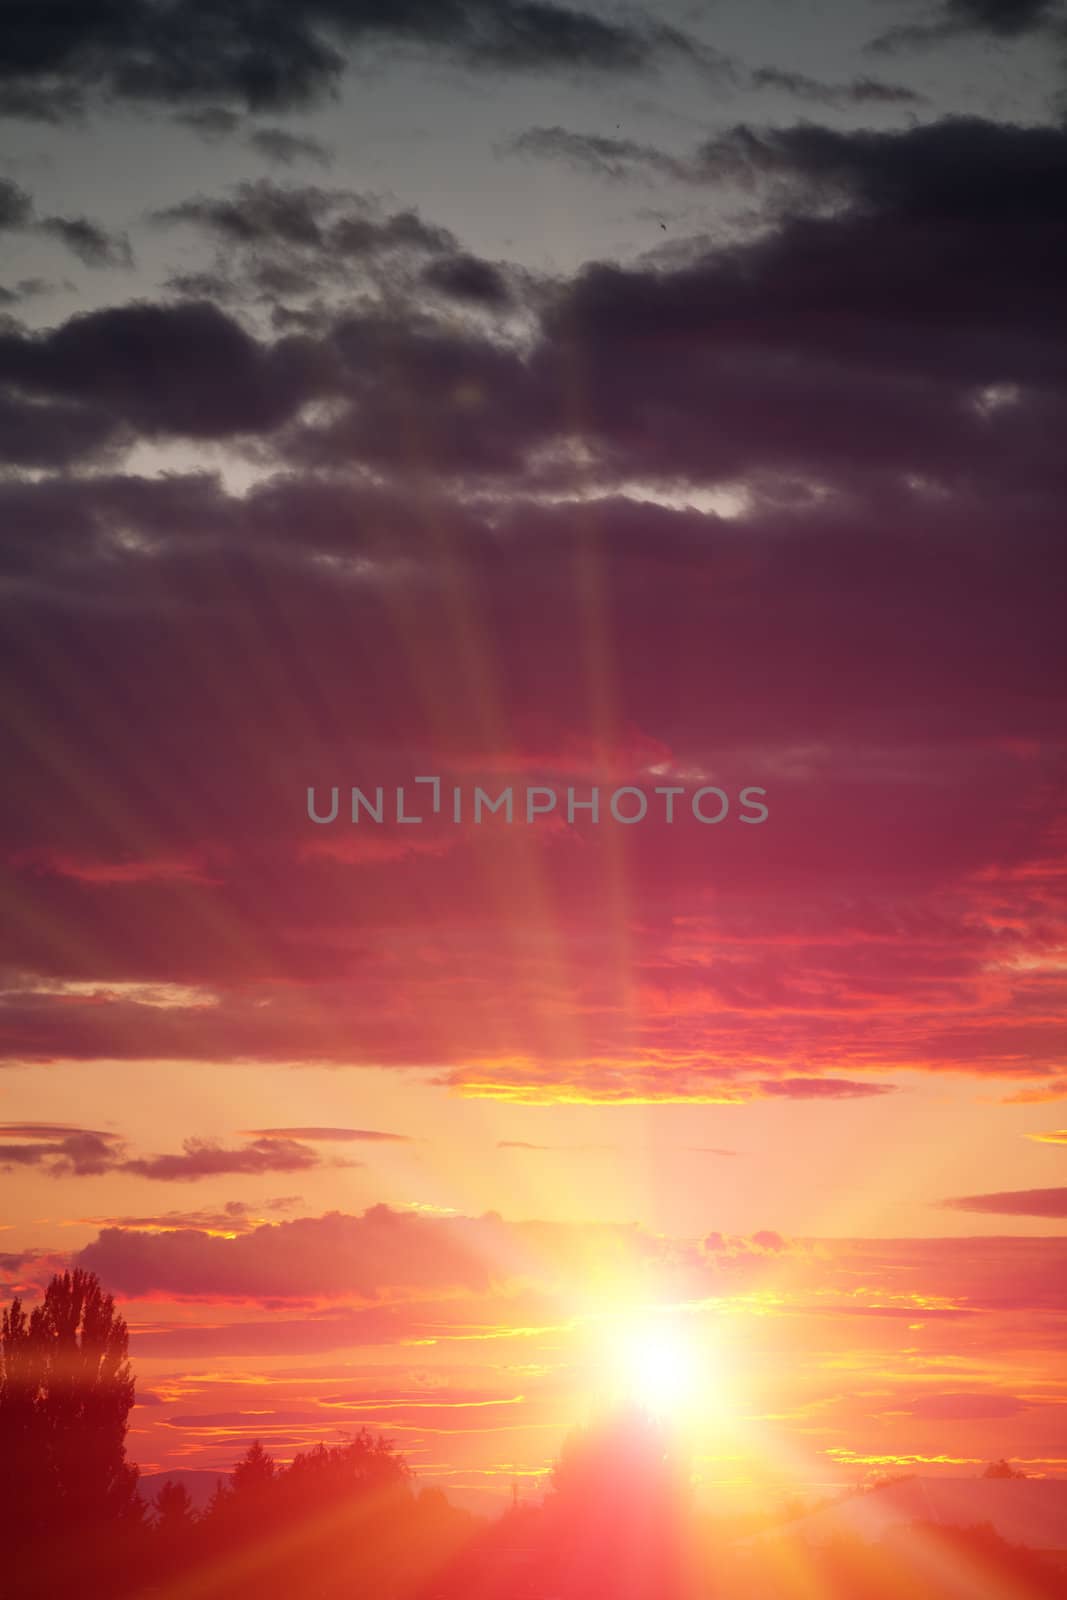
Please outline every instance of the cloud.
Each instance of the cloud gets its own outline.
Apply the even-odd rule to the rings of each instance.
[[[774,1230],[760,1230],[749,1236],[725,1235],[717,1231],[708,1234],[703,1241],[703,1248],[708,1255],[717,1258],[733,1259],[765,1255],[777,1256],[790,1248],[786,1240]]]
[[[13,181],[0,178],[0,230],[24,228],[32,218],[33,206],[32,198]]]
[[[37,225],[40,231],[58,238],[84,265],[93,268],[133,268],[133,254],[128,238],[124,235],[110,233],[86,218],[69,218],[54,216],[44,219]]]
[[[500,1321],[499,1295],[515,1317],[539,1315],[558,1319],[569,1296],[573,1318],[574,1297],[594,1274],[612,1273],[632,1296],[704,1294],[794,1247],[774,1231],[758,1232],[745,1239],[713,1235],[706,1241],[660,1239],[632,1225],[509,1221],[492,1212],[478,1217],[425,1215],[377,1204],[357,1216],[338,1212],[265,1224],[230,1237],[200,1231],[150,1231],[107,1228],[78,1254],[78,1263],[95,1271],[115,1291],[134,1296],[163,1296],[272,1302],[368,1300],[423,1302],[401,1319],[410,1334],[412,1318],[470,1324],[472,1309],[455,1296],[491,1297],[478,1313]],[[538,1307],[522,1305],[523,1293],[531,1294]],[[440,1302],[432,1310],[425,1296]]]
[[[431,1219],[377,1205],[358,1217],[339,1214],[268,1224],[228,1239],[199,1231],[151,1233],[106,1228],[77,1258],[115,1289],[130,1295],[158,1294],[231,1299],[292,1300],[351,1295],[375,1299],[388,1290],[419,1288],[485,1290],[494,1274],[493,1263],[507,1244],[507,1231],[498,1219]]]
[[[1067,1145],[1067,1130],[1057,1130],[1047,1132],[1027,1134],[1026,1137],[1037,1142],[1052,1144],[1062,1144]]]
[[[1004,1098],[1002,1104],[1036,1104],[1053,1102],[1067,1098],[1067,1079],[1056,1079],[1043,1084],[1026,1088]]]
[[[907,1406],[908,1413],[917,1418],[934,1422],[953,1421],[999,1420],[1016,1416],[1028,1409],[1029,1402],[1014,1396],[989,1392],[961,1393],[946,1392],[922,1394]]]
[[[355,286],[393,308],[406,301],[415,324],[427,317],[416,310],[427,286],[452,299],[499,309],[510,303],[512,284],[524,281],[518,270],[506,271],[462,252],[454,235],[409,208],[391,212],[375,197],[347,189],[259,180],[240,184],[224,197],[197,196],[153,213],[157,226],[191,226],[215,243],[218,252],[214,273],[176,274],[170,284],[183,292],[196,293],[198,283],[212,298],[249,298],[272,305],[278,325],[300,319],[296,306],[303,300],[318,309],[307,312],[309,331],[330,331],[329,303],[351,308]]]
[[[518,1140],[497,1141],[496,1149],[519,1150],[539,1152],[574,1153],[611,1150],[617,1147],[611,1145],[599,1144],[557,1145],[541,1144]]]
[[[415,210],[386,211],[374,200],[347,189],[325,189],[311,185],[281,185],[265,179],[241,183],[225,199],[199,196],[153,213],[157,224],[187,224],[200,230],[230,249],[255,248],[261,261],[264,248],[308,252],[303,257],[278,255],[275,265],[300,263],[316,269],[317,281],[343,258],[346,262],[399,252],[427,255],[455,251],[457,242],[451,231],[427,222]]]
[[[233,134],[242,126],[242,117],[238,112],[222,106],[201,106],[174,113],[174,120],[178,125],[187,127],[208,141],[215,141]]]
[[[12,181],[0,178],[0,231],[34,231],[56,238],[85,265],[94,268],[130,268],[134,263],[129,239],[124,235],[110,232],[85,217],[50,216],[38,219],[31,196]],[[34,280],[28,280],[24,292],[33,292]]]
[[[672,156],[649,144],[607,136],[580,133],[556,126],[529,128],[512,140],[506,148],[516,154],[561,161],[600,177],[626,182],[636,177],[664,177],[681,182],[699,181],[700,173],[691,161]]]
[[[341,1127],[300,1127],[296,1128],[274,1128],[247,1130],[242,1136],[262,1140],[295,1140],[313,1142],[317,1141],[403,1143],[413,1142],[410,1136],[389,1132]]]
[[[307,313],[309,331],[272,342],[255,338],[206,301],[89,312],[41,335],[7,331],[0,346],[15,393],[27,396],[25,432],[42,400],[112,416],[100,437],[111,445],[125,428],[149,438],[275,435],[275,448],[293,471],[352,466],[393,475],[406,470],[417,437],[420,470],[453,485],[512,477],[514,487],[617,486],[623,478],[719,485],[749,479],[912,485],[912,496],[998,484],[1054,488],[1052,443],[1063,426],[1065,401],[1056,332],[1063,231],[1049,198],[1067,185],[1067,133],[954,118],[897,133],[846,133],[810,126],[758,133],[743,128],[709,143],[700,155],[705,173],[773,178],[799,203],[814,190],[826,195],[830,215],[780,215],[776,228],[667,269],[592,265],[542,297],[542,321],[525,353],[486,330],[437,321],[415,298],[427,279],[488,308],[505,309],[500,270],[464,257],[452,235],[408,211],[389,215],[341,192],[256,184],[223,199],[195,198],[164,213],[206,231],[229,251],[222,277],[275,304],[339,286],[355,262],[381,296],[402,267],[391,301]],[[584,373],[581,415],[567,401],[575,360]],[[678,339],[688,351],[684,368],[672,356]],[[994,222],[1005,250],[989,245]],[[146,370],[168,378],[147,386]]]
[[[278,296],[248,324],[213,305],[135,303],[0,336],[10,386],[0,403],[13,457],[57,470],[0,480],[0,607],[11,624],[6,660],[35,740],[13,733],[0,800],[6,871],[41,915],[0,926],[0,1059],[326,1063],[424,1070],[456,1094],[537,1103],[740,1102],[764,1096],[875,1094],[901,1071],[1001,1076],[1016,1093],[1051,1092],[1062,1079],[1062,889],[1064,545],[1055,537],[1067,392],[1062,346],[1062,133],[958,120],[888,134],[793,128],[723,136],[718,152],[788,194],[752,234],[734,232],[666,262],[598,263],[531,287],[507,275],[516,305],[490,320],[424,289],[423,273],[461,265],[462,243],[428,218],[325,187],[254,185],[180,207],[240,299],[260,267],[309,274],[300,336],[266,334]],[[421,770],[453,783],[633,784],[762,783],[772,800],[767,828],[702,830],[691,816],[634,827],[477,828],[430,817],[417,827],[314,827],[304,816],[305,786],[355,782],[371,753],[387,792]],[[35,638],[61,636],[91,701],[121,708],[128,734],[92,808],[82,794],[84,718],[34,667]],[[254,452],[251,487],[232,493],[210,471],[123,471],[120,453],[136,442],[191,439]],[[590,628],[575,570],[599,572],[619,717],[596,729],[576,676]],[[301,693],[264,695],[262,663],[233,640],[282,614]],[[602,914],[617,847],[639,917],[628,935],[625,986]],[[534,846],[551,920],[499,895]],[[361,295],[314,308],[321,261],[359,264]],[[475,658],[499,714],[468,718]],[[166,774],[213,772],[175,805]],[[196,992],[149,1005],[142,986],[167,981]],[[724,685],[711,703],[677,683]],[[348,695],[363,690],[357,736]]]
[[[298,1139],[266,1137],[254,1139],[238,1149],[226,1148],[211,1140],[192,1138],[184,1140],[182,1154],[166,1154],[126,1160],[119,1170],[157,1181],[196,1181],[204,1178],[225,1175],[304,1171],[320,1165],[320,1157]]]
[[[235,106],[260,113],[311,105],[336,91],[349,54],[392,45],[418,48],[480,70],[638,72],[673,57],[711,68],[715,59],[681,32],[636,11],[625,20],[547,3],[532,7],[513,0],[475,0],[429,8],[411,0],[383,8],[366,0],[317,0],[297,11],[275,2],[218,14],[207,27],[197,0],[179,0],[164,9],[143,0],[122,0],[99,11],[80,10],[44,22],[29,10],[6,20],[0,106],[9,114],[55,120],[92,100],[119,99],[220,111]]]
[[[889,51],[937,44],[969,33],[984,34],[1000,41],[1012,40],[1062,25],[1062,0],[941,0],[928,21],[916,24],[896,26],[877,36],[868,47],[873,50]]]
[[[805,122],[786,128],[755,130],[742,125],[705,143],[700,152],[708,174],[784,177],[794,182],[798,200],[826,190],[846,200],[862,214],[964,226],[970,223],[1052,223],[1063,217],[1062,186],[1067,170],[1067,130],[1051,125],[1021,126],[962,116],[953,116],[895,131],[832,129]]]
[[[131,1229],[150,1232],[198,1230],[210,1233],[232,1234],[248,1232],[265,1221],[262,1213],[291,1210],[300,1203],[301,1196],[281,1196],[254,1204],[236,1200],[227,1201],[221,1207],[182,1211],[174,1210],[149,1215],[93,1216],[78,1219],[82,1223],[105,1229]]]
[[[19,279],[12,287],[4,286],[0,288],[0,306],[12,306],[18,304],[23,300],[48,293],[53,287],[48,280],[37,277]]]
[[[492,263],[463,252],[450,255],[442,255],[430,261],[423,270],[421,280],[425,287],[463,304],[490,309],[500,309],[513,303],[512,289],[504,272]]]
[[[12,1252],[0,1251],[0,1281],[9,1292],[16,1294],[37,1291],[43,1291],[52,1276],[69,1268],[69,1258],[54,1249],[30,1248]]]
[[[72,1127],[17,1123],[0,1125],[0,1171],[39,1166],[54,1177],[95,1176],[114,1169],[119,1160],[122,1144],[118,1136],[110,1133]]]
[[[116,1134],[44,1124],[0,1124],[0,1139],[17,1142],[0,1142],[0,1169],[37,1166],[54,1178],[94,1176],[112,1172],[130,1174],[157,1181],[194,1181],[215,1176],[304,1171],[322,1164],[319,1155],[306,1144],[285,1134],[255,1137],[239,1148],[227,1148],[213,1140],[194,1138],[185,1139],[181,1153],[134,1157],[127,1155],[124,1141]]]
[[[833,106],[862,105],[919,105],[927,98],[906,86],[865,76],[840,84],[827,83],[799,72],[772,67],[762,67],[752,71],[749,76],[750,86],[757,89],[773,89],[809,102]]]
[[[1013,1216],[1031,1216],[1060,1219],[1067,1218],[1067,1187],[998,1192],[953,1198],[941,1202],[945,1206],[962,1211]]]
[[[16,330],[0,331],[0,358],[7,381],[35,398],[76,402],[94,408],[109,422],[111,432],[129,424],[145,435],[171,434],[193,438],[219,437],[274,428],[290,417],[308,397],[329,387],[328,374],[306,342],[293,338],[264,346],[209,302],[188,302],[172,306],[137,304],[76,315],[60,327],[36,335]]]
[[[276,165],[289,166],[301,160],[307,160],[325,167],[331,166],[333,158],[331,151],[320,142],[309,137],[296,135],[279,128],[259,128],[248,135],[248,144],[259,154]]]
[[[787,1078],[764,1080],[760,1085],[760,1091],[767,1096],[794,1099],[828,1100],[866,1098],[895,1092],[896,1085],[876,1082],[829,1078]]]

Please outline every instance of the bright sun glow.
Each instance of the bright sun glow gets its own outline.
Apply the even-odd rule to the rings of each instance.
[[[614,1347],[613,1377],[621,1397],[655,1414],[679,1418],[695,1409],[705,1398],[709,1377],[709,1353],[700,1346],[694,1332],[675,1321],[657,1317],[620,1329]]]

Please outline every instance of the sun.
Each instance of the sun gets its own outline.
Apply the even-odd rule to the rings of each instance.
[[[682,1321],[660,1315],[625,1324],[614,1331],[611,1340],[611,1377],[619,1399],[665,1419],[680,1420],[700,1407],[705,1398],[709,1382],[708,1353]]]

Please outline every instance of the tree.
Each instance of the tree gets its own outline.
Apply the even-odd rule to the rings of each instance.
[[[157,1532],[164,1541],[176,1541],[187,1533],[196,1521],[196,1516],[191,1495],[185,1486],[171,1479],[167,1479],[160,1488],[153,1501]]]
[[[257,1439],[247,1449],[243,1456],[235,1465],[228,1481],[219,1480],[207,1508],[204,1518],[210,1537],[224,1541],[248,1539],[262,1534],[265,1518],[275,1514],[279,1479],[273,1459]]]
[[[1021,1469],[1013,1468],[1008,1460],[1001,1458],[988,1464],[981,1475],[983,1479],[1010,1479],[1014,1480],[1025,1479],[1028,1475]]]
[[[245,1454],[233,1469],[230,1486],[231,1492],[237,1500],[259,1500],[266,1492],[274,1481],[275,1465],[273,1458],[266,1451],[259,1440],[255,1440],[248,1448]]]
[[[164,1580],[178,1575],[186,1565],[191,1564],[198,1552],[199,1521],[188,1488],[172,1479],[166,1479],[153,1499],[154,1525],[152,1529],[150,1566],[155,1577]]]
[[[78,1527],[103,1526],[138,1517],[137,1469],[125,1461],[126,1422],[134,1400],[134,1382],[128,1361],[128,1328],[94,1274],[79,1269],[52,1277],[43,1300],[28,1317],[17,1297],[0,1323],[0,1508],[13,1536],[25,1539],[69,1534]]]
[[[552,1492],[545,1504],[558,1568],[551,1582],[577,1600],[596,1600],[609,1593],[616,1600],[673,1600],[687,1591],[693,1553],[688,1542],[689,1473],[684,1450],[676,1432],[653,1415],[637,1408],[609,1414],[567,1436],[552,1471]]]
[[[297,1454],[280,1479],[283,1506],[289,1511],[305,1514],[315,1508],[340,1501],[354,1502],[374,1496],[380,1498],[409,1486],[411,1475],[410,1467],[386,1439],[363,1428],[345,1444],[330,1446],[321,1443],[314,1448]]]
[[[675,1505],[684,1495],[687,1473],[677,1436],[654,1416],[636,1409],[610,1414],[585,1427],[573,1430],[564,1440],[559,1456],[552,1468],[551,1484],[558,1501],[585,1505],[590,1499],[620,1505],[636,1502],[645,1506],[666,1502]]]

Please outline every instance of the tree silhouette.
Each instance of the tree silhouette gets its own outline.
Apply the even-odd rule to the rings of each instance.
[[[614,1412],[584,1427],[573,1430],[565,1439],[551,1474],[552,1488],[561,1503],[585,1504],[592,1499],[605,1503],[627,1503],[635,1501],[645,1506],[665,1502],[675,1504],[683,1493],[686,1474],[678,1442],[673,1432],[653,1416],[639,1409]]]
[[[276,1510],[277,1492],[280,1475],[276,1473],[274,1460],[257,1439],[247,1449],[244,1455],[235,1465],[228,1481],[219,1480],[204,1517],[211,1536],[224,1542],[262,1536],[272,1521]]]
[[[1028,1475],[1021,1469],[1013,1468],[1008,1460],[1001,1458],[988,1464],[981,1475],[983,1479],[1025,1479]]]
[[[185,1486],[168,1478],[160,1488],[153,1500],[156,1530],[161,1539],[168,1542],[175,1542],[186,1534],[196,1521],[196,1516],[191,1495]]]
[[[76,1541],[98,1543],[108,1530],[139,1523],[144,1509],[137,1495],[137,1469],[125,1461],[127,1418],[134,1399],[134,1382],[127,1357],[128,1329],[94,1274],[77,1270],[52,1277],[43,1299],[28,1316],[17,1297],[0,1321],[0,1533],[5,1551],[34,1550],[36,1561],[55,1558]]]
[[[27,1317],[18,1298],[4,1314],[0,1331],[0,1435],[5,1505],[19,1504],[22,1532],[120,1519],[132,1514],[136,1501],[137,1470],[124,1461],[127,1418],[134,1399],[134,1382],[127,1357],[128,1328],[94,1274],[77,1270],[52,1277],[42,1303]]]
[[[688,1556],[683,1530],[688,1511],[689,1472],[676,1432],[645,1411],[635,1408],[609,1414],[567,1436],[551,1474],[552,1493],[545,1505],[559,1562],[552,1586],[577,1600],[596,1600],[605,1593],[617,1600],[672,1600],[686,1589]]]
[[[257,1439],[249,1447],[244,1456],[236,1464],[233,1470],[230,1487],[232,1494],[237,1501],[258,1500],[265,1495],[274,1480],[275,1472],[275,1462]]]

